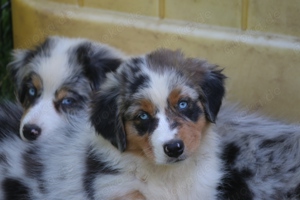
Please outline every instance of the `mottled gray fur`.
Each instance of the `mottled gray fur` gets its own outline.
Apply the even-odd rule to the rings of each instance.
[[[247,195],[248,199],[263,200],[269,200],[300,199],[300,126],[296,124],[289,124],[276,120],[272,120],[259,114],[248,111],[243,111],[235,106],[226,104],[222,107],[217,120],[215,130],[221,137],[221,145],[223,148],[223,157],[230,172],[228,175],[234,177],[234,181],[240,183],[235,187],[228,187],[226,192],[231,194],[231,199],[246,199],[242,197]]]

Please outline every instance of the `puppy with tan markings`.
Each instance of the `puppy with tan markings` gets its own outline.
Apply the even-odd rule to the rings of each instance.
[[[86,192],[93,189],[88,179],[93,180],[94,175],[101,174],[110,176],[119,173],[117,168],[108,169],[102,166],[101,160],[90,151],[95,135],[89,121],[88,107],[92,93],[96,91],[105,79],[107,74],[114,72],[119,66],[125,57],[122,53],[108,46],[87,40],[56,37],[50,37],[42,44],[31,50],[18,50],[14,52],[13,62],[8,66],[16,85],[17,95],[19,101],[22,106],[5,102],[0,105],[0,200],[7,200],[20,199],[24,200],[57,199],[90,199]],[[118,193],[113,190],[109,190],[105,186],[99,185],[98,192],[105,199],[131,199],[131,196],[138,197],[139,193],[131,188]]]
[[[52,135],[58,127],[64,128],[66,124],[71,123],[80,119],[80,112],[86,110],[92,91],[96,90],[104,79],[106,72],[114,71],[120,64],[124,56],[116,50],[105,45],[101,45],[84,39],[73,39],[54,37],[49,37],[43,44],[32,50],[18,50],[14,52],[14,60],[8,66],[16,84],[18,100],[22,105],[24,109],[24,113],[21,122],[20,131],[20,135],[23,140],[41,140],[46,139]]]
[[[223,175],[222,168],[222,163],[218,156],[218,138],[211,128],[211,123],[215,122],[224,94],[224,76],[216,66],[195,58],[185,58],[181,52],[161,49],[144,56],[131,59],[120,66],[115,74],[110,74],[101,87],[93,102],[91,121],[100,135],[111,143],[103,143],[102,148],[106,148],[111,158],[117,159],[115,166],[127,173],[133,173],[140,182],[139,189],[147,199],[193,200],[204,199],[217,199],[217,188],[220,180]],[[121,151],[118,159],[115,149]]]

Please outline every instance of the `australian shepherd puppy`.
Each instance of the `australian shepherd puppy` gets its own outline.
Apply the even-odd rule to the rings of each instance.
[[[86,199],[85,193],[76,186],[81,184],[81,175],[84,171],[87,141],[95,130],[90,125],[87,110],[92,93],[97,90],[105,78],[106,74],[116,70],[124,58],[123,54],[108,46],[82,39],[73,39],[57,37],[50,37],[42,44],[31,50],[15,50],[13,60],[8,67],[16,85],[17,96],[21,106],[10,103],[2,103],[0,109],[0,120],[1,124],[0,133],[0,199],[66,199]],[[69,183],[63,186],[64,180],[79,183],[75,186]],[[56,189],[51,192],[53,185],[58,185]],[[68,172],[78,170],[79,174]]]
[[[82,117],[82,111],[86,110],[92,91],[95,91],[104,79],[106,72],[113,71],[118,67],[121,62],[123,56],[120,52],[110,47],[82,39],[73,39],[54,37],[49,37],[44,43],[32,50],[16,50],[13,55],[13,60],[8,67],[14,79],[16,86],[18,99],[24,110],[20,127],[20,135],[23,140],[46,140],[59,130],[65,130],[67,126],[75,121],[80,121]]]
[[[217,188],[223,175],[222,168],[222,162],[219,156],[219,140],[217,135],[212,129],[211,124],[215,122],[224,94],[224,76],[216,66],[195,58],[187,58],[179,51],[160,49],[144,56],[133,58],[122,64],[114,74],[109,74],[93,101],[91,121],[100,135],[98,142],[102,151],[107,150],[107,160],[112,160],[113,165],[128,174],[133,174],[140,183],[137,187],[146,199],[157,200],[182,200],[217,199]]]

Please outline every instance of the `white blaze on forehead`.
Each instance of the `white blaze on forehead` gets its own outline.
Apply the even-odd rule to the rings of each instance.
[[[168,80],[163,76],[158,74],[154,74],[154,73],[150,75],[150,86],[147,90],[148,97],[155,105],[160,111],[164,110],[167,106],[167,102],[168,96],[170,92],[168,85]]]
[[[71,69],[72,68],[68,67],[68,63],[67,56],[65,55],[55,55],[55,59],[52,58],[52,56],[49,58],[44,58],[40,59],[40,63],[38,69],[38,73],[42,79],[43,85],[43,91],[47,93],[51,93],[51,95],[56,91],[71,74]]]
[[[69,62],[70,56],[70,50],[83,41],[79,39],[75,42],[72,40],[65,39],[63,40],[59,40],[54,43],[50,50],[50,56],[46,56],[38,57],[35,63],[34,62],[36,72],[38,73],[41,78],[43,83],[43,87],[44,91],[48,94],[53,93],[63,84],[65,80],[72,75],[74,68],[71,67]],[[73,55],[75,60],[77,58]]]
[[[167,73],[161,74],[151,72],[147,74],[149,74],[150,80],[150,87],[143,89],[143,95],[150,99],[150,100],[156,107],[158,111],[155,116],[158,120],[158,124],[156,129],[153,132],[151,136],[151,141],[153,148],[155,159],[157,163],[165,163],[166,156],[164,152],[163,145],[167,142],[175,138],[177,133],[177,129],[170,129],[170,123],[166,115],[166,110],[168,107],[168,98],[171,91],[172,87],[170,87],[170,83],[172,83],[172,76],[167,76]]]

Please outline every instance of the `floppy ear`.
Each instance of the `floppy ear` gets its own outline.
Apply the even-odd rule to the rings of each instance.
[[[77,54],[77,58],[80,64],[82,64],[84,72],[86,76],[90,81],[92,90],[97,90],[105,79],[108,72],[114,72],[118,68],[122,61],[123,57],[120,52],[110,47],[105,45],[93,44],[89,42],[81,44],[78,48],[76,52]]]
[[[92,101],[91,121],[97,132],[103,136],[106,139],[110,141],[112,145],[119,149],[122,153],[126,148],[126,136],[125,132],[122,118],[118,104],[119,88],[118,86],[107,88],[98,92],[100,93],[95,94]]]
[[[205,100],[204,104],[206,116],[209,121],[213,123],[215,122],[216,118],[222,103],[222,100],[225,94],[224,79],[225,81],[226,76],[222,74],[222,70],[211,69],[206,72],[200,84],[205,96]]]
[[[23,98],[23,94],[21,94],[21,84],[24,77],[26,75],[27,69],[26,65],[31,62],[34,57],[38,54],[48,54],[48,51],[49,47],[52,43],[52,38],[48,36],[45,41],[34,48],[32,49],[23,50],[19,49],[13,51],[12,54],[12,60],[13,61],[8,64],[7,68],[10,73],[10,75],[15,84],[16,88],[18,92],[17,97],[20,102],[22,102],[24,97]]]
[[[31,50],[14,50],[12,53],[12,61],[7,65],[7,69],[14,84],[16,92],[17,99],[21,102],[23,102],[23,96],[21,92],[22,91],[20,87],[21,87],[22,80],[24,75],[26,71],[26,67],[25,67],[28,63],[33,57],[34,56],[34,52]]]
[[[19,50],[14,50],[12,53],[12,61],[7,65],[7,69],[10,74],[11,77],[16,84],[18,80],[20,80],[21,73],[24,69],[24,66],[28,63],[30,59],[34,56],[32,51],[30,50],[21,50],[17,49]]]
[[[225,94],[225,89],[224,84],[226,76],[222,74],[222,70],[218,70],[218,66],[210,64],[204,60],[197,59],[193,58],[186,58],[184,65],[189,74],[188,74],[195,84],[199,85],[201,89],[199,98],[203,104],[205,113],[207,120],[213,123],[215,122],[218,113],[222,103],[222,100]]]

